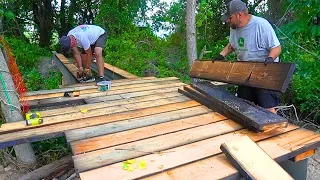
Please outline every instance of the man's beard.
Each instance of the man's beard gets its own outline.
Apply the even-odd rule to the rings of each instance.
[[[230,24],[230,26],[232,29],[236,29],[238,27],[234,24]]]

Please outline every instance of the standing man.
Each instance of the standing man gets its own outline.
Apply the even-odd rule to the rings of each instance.
[[[60,42],[61,46],[63,50],[67,51],[71,48],[78,67],[78,74],[80,82],[94,82],[95,80],[91,72],[91,62],[94,54],[96,61],[98,69],[98,73],[99,77],[96,84],[107,80],[104,77],[104,61],[102,56],[102,52],[107,39],[107,36],[105,30],[98,26],[94,25],[79,25],[73,29],[68,32],[67,36],[61,37]],[[82,52],[86,55],[84,59],[82,59],[79,52],[78,47],[83,48]]]
[[[213,60],[224,60],[226,56],[234,51],[236,53],[238,61],[254,61],[263,62],[266,64],[275,62],[279,62],[279,56],[281,52],[281,48],[280,43],[271,25],[266,19],[249,14],[246,4],[239,0],[232,0],[227,5],[227,11],[221,18],[222,22],[227,22],[231,26],[230,31],[229,43]],[[276,114],[275,108],[274,107],[279,105],[280,101],[280,94],[275,91],[261,89],[244,86],[239,86],[237,91],[238,97],[248,100],[257,104],[262,107],[263,107]]]

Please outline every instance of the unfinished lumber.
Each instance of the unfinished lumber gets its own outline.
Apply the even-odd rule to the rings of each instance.
[[[271,133],[260,133],[258,134],[254,133],[255,137],[251,136],[251,134],[244,133],[244,135],[248,135],[253,141],[256,141],[259,146],[274,160],[279,163],[287,160],[292,157],[314,148],[320,145],[319,140],[320,142],[319,135],[311,131],[304,129],[289,130],[286,128],[279,136],[275,136],[280,133],[274,133],[267,140],[266,137],[261,139],[260,136],[262,134],[266,135]],[[166,179],[203,180],[203,177],[209,177],[212,179],[240,179],[240,174],[229,162],[224,154],[220,153],[217,155],[187,164],[183,166],[177,167],[146,178],[144,179],[151,179],[164,180]],[[152,165],[150,164],[148,167]]]
[[[75,167],[79,172],[82,172],[127,160],[128,159],[133,159],[144,155],[151,154],[165,154],[168,152],[165,150],[210,138],[223,134],[233,132],[242,129],[240,125],[231,120],[225,120],[203,126],[196,127],[155,137],[124,144],[106,148],[94,151],[84,153],[73,156],[73,159]]]
[[[133,79],[139,77],[135,75],[123,70],[112,65],[107,63],[104,63],[104,67],[105,71],[104,70],[104,75],[110,79],[122,79],[124,78],[129,79]],[[91,68],[97,72],[97,66],[95,62],[94,61],[91,65]]]
[[[152,95],[140,96],[131,98],[121,99],[120,99],[116,101],[102,102],[91,104],[87,104],[75,106],[68,107],[61,109],[54,109],[50,110],[38,111],[41,113],[42,117],[46,117],[59,115],[73,113],[77,112],[81,112],[82,110],[86,110],[88,111],[103,108],[109,107],[116,106],[133,103],[137,103],[154,100],[153,101],[161,99],[169,98],[173,97],[182,96],[177,92],[170,92],[168,93],[164,93]]]
[[[228,142],[222,143],[220,147],[222,151],[226,156],[229,161],[240,173],[245,179],[249,179],[251,180],[256,179],[275,180],[273,179],[293,180],[293,178],[278,164],[272,159],[254,142],[247,136],[243,136],[245,137],[238,138]]]
[[[155,77],[138,77],[134,79],[123,79],[111,80],[113,84],[124,83],[129,83],[133,81],[146,80],[158,79]],[[62,88],[77,87],[94,86],[96,85],[96,82],[89,82],[87,83],[76,83],[78,84],[66,85],[60,87]]]
[[[16,131],[20,130],[37,128],[50,125],[68,121],[72,121],[81,119],[83,120],[87,120],[87,118],[92,118],[105,115],[108,115],[121,112],[136,110],[145,107],[152,107],[159,106],[172,103],[184,102],[190,100],[190,99],[184,96],[177,96],[175,97],[171,97],[164,99],[160,99],[156,101],[150,101],[134,103],[123,104],[121,105],[103,108],[93,109],[92,108],[89,112],[85,109],[72,113],[68,113],[54,116],[44,117],[43,119],[43,123],[39,125],[35,126],[26,126],[25,121],[23,121],[8,123],[3,124],[1,128],[0,129],[0,134]],[[82,111],[85,110],[84,112]]]
[[[104,92],[100,92],[84,94],[78,97],[58,97],[50,98],[46,99],[34,100],[29,101],[29,104],[33,106],[34,108],[37,107],[39,108],[45,106],[49,103],[52,104],[56,102],[62,103],[63,102],[68,103],[69,100],[83,99],[87,99],[89,98],[105,96],[128,93],[135,92],[145,91],[173,87],[179,87],[185,85],[184,83],[179,82],[177,83],[172,83],[160,85],[147,86],[132,88],[128,88],[117,90],[116,91],[113,87],[109,90]]]
[[[85,86],[83,87],[78,87],[68,88],[49,90],[35,91],[31,92],[27,92],[26,95],[21,100],[27,101],[43,99],[58,97],[74,97],[85,94],[94,93],[100,92],[97,86]],[[122,85],[112,84],[112,91],[124,89],[138,88],[141,87],[159,85],[177,83],[181,82],[176,78],[165,78],[163,79],[156,79],[152,81],[142,81],[144,83],[139,83],[140,81],[137,82],[137,84],[133,83],[134,84]]]
[[[146,80],[159,79],[155,77],[137,77],[139,78],[131,79],[123,79],[111,80],[113,84],[124,83],[132,84],[133,80],[134,81]],[[77,87],[91,86],[95,86],[96,84],[96,82],[91,82],[87,83],[80,83],[69,85],[62,86],[62,88]]]
[[[140,117],[172,111],[182,109],[193,107],[200,106],[200,104],[192,100],[183,102],[167,104],[154,107],[147,107],[149,106],[140,107],[135,110],[129,110],[122,112],[93,117],[89,117],[85,119],[79,119],[67,122],[57,123],[59,124],[53,124],[45,126],[42,126],[35,128],[23,130],[17,132],[13,132],[0,135],[0,148],[11,146],[22,143],[27,142],[34,142],[40,139],[42,140],[48,138],[52,138],[53,135],[58,135],[63,134],[64,131],[81,128],[104,124],[119,121],[127,120]]]
[[[262,62],[257,62],[239,61],[235,62],[221,61],[202,61],[196,60],[193,64],[189,74],[191,77],[223,82],[233,84],[249,86],[253,87],[273,90],[278,91],[285,92],[292,77],[295,69],[295,63],[271,63],[266,65]]]
[[[23,176],[18,179],[21,180],[31,180],[29,179],[38,180],[50,180],[57,177],[62,175],[67,172],[73,168],[73,162],[71,156],[67,156],[44,166],[40,168],[30,172]]]
[[[220,88],[217,88],[209,83],[195,83],[191,86],[207,97],[208,101],[212,104],[213,109],[231,119],[235,120],[245,126],[255,131],[268,131],[275,128],[282,128],[286,126],[288,122],[288,120],[278,115],[272,113],[266,109],[253,104],[243,99],[237,97],[225,90]],[[184,89],[190,92],[195,92],[188,87]]]
[[[205,114],[191,117],[190,117],[168,122],[146,127],[139,128],[122,132],[115,133],[87,139],[76,141],[70,143],[72,150],[75,155],[92,151],[105,148],[112,146],[119,145],[119,144],[131,142],[143,139],[153,137],[170,133],[200,126],[201,126],[227,119],[223,116],[219,115],[213,112]]]
[[[85,83],[82,84],[86,86],[72,86],[59,89],[47,90],[34,91],[30,91],[26,93],[26,96],[30,97],[31,96],[41,95],[59,93],[63,93],[68,92],[85,90],[92,89],[97,89],[96,83],[88,85]],[[112,81],[112,87],[116,87],[128,85],[142,84],[145,83],[153,83],[165,81],[170,81],[179,80],[178,78],[174,77],[170,77],[168,78],[151,78],[153,79],[147,78],[143,78],[127,81],[116,80]]]
[[[173,92],[177,92],[177,88],[179,87],[171,87],[165,88],[166,87],[159,89],[154,89],[150,90],[142,91],[127,93],[116,95],[112,95],[108,96],[98,97],[86,98],[85,101],[89,104],[91,104],[101,102],[107,102],[119,99],[129,99],[131,98],[145,96],[154,94],[158,94],[160,95],[166,93]]]
[[[223,142],[247,135],[251,138],[251,136],[255,136],[254,140],[259,141],[275,136],[279,134],[293,130],[299,128],[296,126],[291,126],[281,131],[277,131],[273,133],[261,133],[259,136],[255,133],[246,129],[230,132],[226,134],[214,137],[200,141],[166,150],[159,154],[154,153],[154,154],[147,155],[136,158],[136,162],[143,160],[147,163],[148,167],[143,170],[136,170],[132,172],[124,171],[121,167],[122,162],[117,163],[107,166],[102,167],[97,169],[80,173],[80,178],[84,180],[91,178],[98,179],[102,177],[106,174],[111,174],[108,178],[113,179],[137,179],[165,171],[173,168],[182,167],[187,164],[217,155],[221,153],[220,146]],[[311,144],[315,142],[319,141],[320,136],[315,134],[314,132],[309,131],[309,136],[313,136],[313,138],[307,137],[306,144]],[[220,172],[213,171],[211,167],[207,169],[203,169],[202,172],[214,173],[218,173]],[[201,178],[206,177],[210,177],[210,179],[218,179],[214,176],[203,176],[207,174],[205,173],[201,175],[198,174]],[[280,141],[285,141],[289,139],[283,138],[278,137]],[[272,146],[279,146],[276,144],[272,143]],[[319,138],[318,140],[313,139],[316,137]],[[289,143],[288,145],[289,149],[291,145]],[[211,164],[214,168],[215,164]],[[188,179],[193,179],[189,177]]]
[[[97,126],[87,127],[79,129],[71,130],[64,133],[68,142],[76,141],[88,138],[92,138],[95,137],[119,132],[137,128],[144,127],[161,123],[172,121],[183,118],[191,117],[208,113],[213,111],[205,106],[195,106],[197,107],[192,107],[184,109],[176,110],[168,112],[161,113],[148,116],[131,119],[118,122],[108,123],[110,124],[104,124]]]

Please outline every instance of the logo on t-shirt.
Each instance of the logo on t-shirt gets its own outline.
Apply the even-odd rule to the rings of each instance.
[[[83,32],[87,30],[89,27],[85,25],[81,25],[79,26],[80,28]]]
[[[245,41],[246,40],[242,37],[239,37],[238,39],[238,43],[239,47],[244,47]]]

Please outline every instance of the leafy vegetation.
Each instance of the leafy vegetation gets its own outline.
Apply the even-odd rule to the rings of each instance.
[[[176,0],[169,5],[159,0],[139,0],[133,1],[125,0],[121,1],[117,0],[88,1],[82,0],[72,1],[68,0],[54,1],[46,1],[42,0],[30,1],[16,0],[18,1],[3,1],[3,9],[0,13],[3,18],[4,28],[4,34],[12,49],[29,90],[50,89],[57,88],[61,80],[61,73],[54,71],[50,72],[47,78],[42,76],[38,68],[40,61],[40,57],[51,57],[49,49],[59,51],[59,46],[56,39],[67,33],[70,29],[78,24],[97,24],[107,30],[109,38],[105,47],[104,55],[105,61],[139,76],[151,76],[162,77],[175,76],[184,82],[189,83],[190,79],[188,75],[189,69],[187,59],[185,14],[186,0]],[[320,46],[320,4],[315,0],[296,1],[292,0],[283,1],[273,0],[264,1],[258,0],[251,0],[249,4],[249,11],[253,14],[264,17],[272,23],[281,42],[283,51],[280,58],[282,62],[294,62],[297,66],[293,79],[289,88],[282,98],[282,105],[288,105],[293,104],[297,107],[300,119],[315,122],[319,127],[320,119],[320,56],[319,52]],[[203,50],[212,52],[204,55],[202,59],[210,59],[221,51],[228,42],[229,28],[226,24],[221,24],[220,17],[225,10],[225,0],[202,0],[197,2],[197,13],[196,20],[198,57]],[[62,154],[69,152],[65,146],[60,146],[64,142],[63,138],[37,144],[37,154],[41,154],[51,147],[58,149],[62,148]],[[156,37],[155,32],[165,30],[172,34],[163,34],[162,38]],[[231,54],[226,59],[235,61],[235,55]],[[35,19],[39,16],[44,17],[39,20]],[[43,10],[38,12],[35,7]]]

